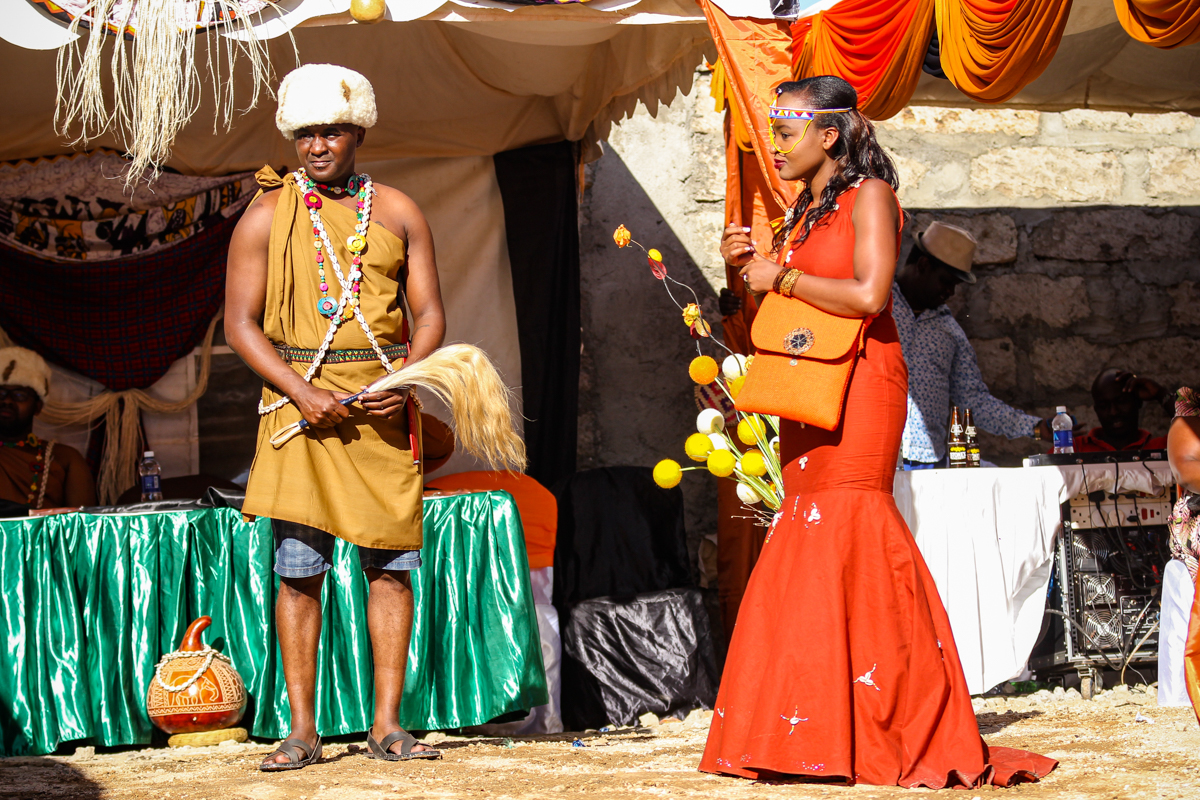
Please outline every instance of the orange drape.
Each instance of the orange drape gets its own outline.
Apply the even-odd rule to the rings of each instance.
[[[1200,0],[1114,0],[1116,13],[1121,24],[1128,34],[1139,41],[1165,50],[1200,42]]]
[[[859,109],[871,119],[887,119],[903,109],[915,90],[933,31],[934,0],[845,0],[834,7],[811,17],[799,20],[792,25],[794,74],[797,79],[821,75],[836,75],[848,81],[859,93]]]
[[[719,55],[727,96],[751,139],[757,166],[767,181],[776,202],[782,209],[795,200],[795,188],[783,184],[773,167],[767,138],[769,122],[768,112],[775,85],[791,79],[791,35],[785,22],[731,18],[709,0],[700,0]],[[730,214],[730,204],[727,196],[727,219]]]
[[[472,471],[445,476],[426,482],[426,488],[444,491],[466,490],[471,491],[506,491],[513,496],[521,519],[530,569],[539,569],[553,566],[557,527],[557,504],[554,495],[533,478],[523,474],[498,471]]]
[[[942,70],[953,84],[971,99],[987,103],[998,103],[1008,100],[1039,76],[1055,55],[1071,6],[1071,0],[936,0],[936,16]]]
[[[1200,722],[1200,574],[1195,581],[1196,590],[1190,615],[1184,653],[1185,675],[1185,685],[1195,714]]]
[[[767,114],[775,86],[792,78],[791,36],[785,23],[731,18],[707,0],[700,0],[719,54],[719,63],[714,71],[712,92],[719,109],[727,108],[725,123],[727,180],[725,223],[750,226],[753,240],[767,246],[774,235],[769,221],[779,218],[796,197],[796,186],[781,181],[773,166],[767,135],[769,120]],[[721,480],[718,486],[718,584],[726,636],[730,635],[740,600],[762,544],[764,530],[752,524],[733,493],[734,483]],[[757,307],[736,268],[726,266],[727,285],[741,300],[741,310],[722,319],[724,342],[736,352],[751,354],[750,330]]]

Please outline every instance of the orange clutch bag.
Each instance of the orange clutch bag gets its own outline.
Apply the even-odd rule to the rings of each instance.
[[[735,402],[738,410],[774,415],[832,431],[840,424],[846,392],[855,362],[863,346],[867,319],[840,317],[821,310],[802,300],[771,293],[763,299],[752,326],[751,339],[757,351],[748,369],[744,385]]]

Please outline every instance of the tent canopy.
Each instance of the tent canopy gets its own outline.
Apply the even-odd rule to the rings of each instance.
[[[462,0],[393,0],[388,11],[401,22],[350,25],[349,0],[305,0],[287,5],[282,19],[265,16],[259,34],[270,39],[271,57],[278,77],[296,65],[286,28],[290,27],[301,62],[335,62],[368,74],[375,84],[380,114],[359,158],[367,162],[407,157],[483,156],[538,143],[569,140],[591,145],[605,138],[612,123],[633,111],[640,100],[652,108],[690,88],[693,71],[706,54],[715,55],[702,12],[691,0],[603,0],[585,5],[515,7],[493,2]],[[69,144],[52,129],[56,97],[55,50],[69,38],[66,23],[48,16],[29,0],[5,0],[15,11],[13,24],[0,27],[0,61],[7,79],[10,107],[22,109],[0,150],[0,161],[68,152]],[[222,174],[295,161],[294,148],[274,129],[274,101],[267,95],[256,108],[235,117],[231,133],[214,137],[212,100],[208,97],[178,139],[169,166],[187,174]],[[244,104],[252,84],[240,78],[236,99]],[[89,145],[120,148],[120,143],[107,135]],[[203,63],[203,36],[197,43],[197,60]]]

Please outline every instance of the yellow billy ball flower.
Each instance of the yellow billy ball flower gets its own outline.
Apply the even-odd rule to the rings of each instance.
[[[741,376],[727,381],[727,388],[730,395],[735,401],[744,386],[746,380],[745,376]]]
[[[695,461],[701,462],[706,461],[708,456],[713,451],[714,447],[708,436],[700,433],[694,433],[686,440],[684,449],[689,458]]]
[[[736,463],[734,455],[729,450],[715,450],[707,457],[707,469],[714,475],[718,477],[727,477],[733,474]]]
[[[765,437],[765,426],[762,420],[757,417],[747,417],[739,422],[737,428],[737,434],[739,439],[743,444],[750,445],[756,444],[758,440],[757,437]]]
[[[712,383],[716,378],[719,372],[719,368],[715,360],[709,356],[698,356],[692,360],[689,366],[689,375],[694,382],[700,385],[706,385]]]
[[[742,456],[741,463],[741,471],[746,474],[756,477],[761,477],[765,475],[767,471],[766,463],[762,454],[758,449],[751,449]]]
[[[659,462],[653,469],[653,478],[656,484],[665,489],[670,489],[675,487],[680,483],[682,476],[682,470],[680,464],[673,460],[666,459]]]
[[[658,262],[662,262],[662,257],[661,252],[654,248],[650,248],[647,252],[648,257],[654,261]]]

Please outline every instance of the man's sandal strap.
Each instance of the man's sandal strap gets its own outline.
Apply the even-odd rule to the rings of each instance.
[[[282,754],[288,757],[289,763],[296,764],[301,762],[310,757],[315,750],[315,746],[311,746],[301,739],[292,738],[283,741],[276,749],[275,754]]]

